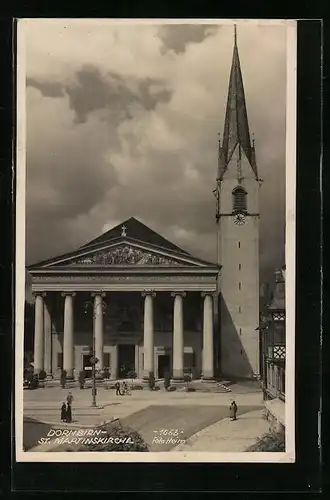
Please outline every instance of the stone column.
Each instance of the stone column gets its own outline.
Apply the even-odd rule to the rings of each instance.
[[[154,373],[154,332],[153,309],[153,300],[156,295],[153,290],[145,290],[141,293],[145,300],[144,301],[144,363],[143,378],[148,380],[150,371]]]
[[[183,381],[184,359],[184,335],[183,312],[183,299],[186,295],[186,293],[181,291],[179,292],[172,292],[171,295],[174,299],[173,322],[173,364],[172,376],[173,380]]]
[[[44,298],[47,294],[44,292],[34,292],[35,300],[35,322],[34,345],[34,373],[38,375],[40,371],[44,369]]]
[[[44,369],[49,377],[52,375],[52,326],[50,308],[50,304],[45,299],[44,304]]]
[[[203,380],[213,380],[214,375],[213,346],[213,293],[207,292],[202,292],[202,297],[204,297],[203,329],[203,347],[202,366]]]
[[[104,304],[103,299],[106,295],[105,292],[94,292],[91,294],[94,299],[94,305],[93,316],[94,320],[93,324],[95,343],[95,356],[98,360],[98,363],[96,365],[96,370],[102,371],[104,367],[103,366],[103,348],[104,344],[103,333],[103,324]]]
[[[67,379],[73,379],[73,350],[74,324],[73,301],[73,297],[75,296],[75,292],[61,292],[61,295],[65,298],[64,309],[64,329],[63,352],[63,370],[66,370],[67,374]]]

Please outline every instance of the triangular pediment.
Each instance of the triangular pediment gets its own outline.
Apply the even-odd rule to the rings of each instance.
[[[203,267],[213,265],[188,254],[178,254],[178,253],[156,248],[149,245],[141,244],[127,240],[109,244],[102,247],[92,249],[88,248],[82,248],[73,253],[62,256],[47,262],[40,263],[38,268],[82,268],[92,268],[99,267],[104,268],[134,266],[144,266],[153,267],[157,266],[168,267],[179,267],[192,266]]]

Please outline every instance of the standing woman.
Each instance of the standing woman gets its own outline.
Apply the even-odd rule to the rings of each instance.
[[[238,408],[235,401],[233,399],[231,403],[229,410],[230,408],[230,416],[231,420],[237,420],[237,410]]]
[[[65,422],[66,420],[66,406],[65,402],[63,402],[61,408],[61,421]]]
[[[66,422],[71,423],[72,421],[72,411],[71,404],[68,403],[67,405],[66,414]]]

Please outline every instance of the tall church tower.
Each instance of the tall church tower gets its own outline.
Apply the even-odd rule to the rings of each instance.
[[[216,193],[217,203],[216,217],[217,225],[217,242],[218,262],[221,266],[220,283],[220,305],[221,373],[226,376],[249,378],[259,374],[259,334],[257,328],[259,324],[259,192],[260,182],[257,169],[254,141],[251,142],[243,83],[237,44],[236,29],[235,25],[235,37],[223,137],[219,142],[219,151]]]

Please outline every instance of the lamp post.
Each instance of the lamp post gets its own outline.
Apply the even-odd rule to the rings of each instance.
[[[96,358],[95,345],[95,330],[94,323],[95,325],[95,320],[99,312],[99,308],[101,307],[101,314],[104,315],[107,307],[107,304],[103,300],[100,302],[95,307],[92,301],[89,300],[85,302],[84,306],[85,310],[85,314],[87,314],[88,308],[92,308],[93,314],[93,325],[92,348],[92,355],[91,359],[92,369],[92,406],[96,408],[96,364],[99,360]]]

